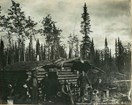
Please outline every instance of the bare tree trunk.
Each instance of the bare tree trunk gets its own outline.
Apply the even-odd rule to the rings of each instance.
[[[20,54],[21,50],[20,52],[21,47],[21,44],[19,39],[18,41],[18,62],[20,62],[20,57],[21,59]]]
[[[22,41],[21,46],[20,50],[21,48],[21,52],[20,53],[22,54],[20,54],[22,62],[23,61],[25,61],[25,41]]]
[[[8,38],[9,44],[9,48],[7,48],[7,52],[6,65],[10,64],[9,63],[9,57],[11,45],[11,39],[9,31],[8,33],[9,37]]]
[[[50,60],[51,54],[50,50],[51,48],[50,43],[48,43],[48,60]]]
[[[6,65],[8,65],[8,60],[9,52],[7,48],[7,50],[6,61]]]

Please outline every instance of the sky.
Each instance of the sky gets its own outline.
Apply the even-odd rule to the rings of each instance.
[[[130,41],[131,36],[130,13],[130,0],[13,0],[16,2],[20,3],[21,6],[23,11],[25,11],[26,16],[31,16],[34,20],[38,22],[43,19],[46,15],[50,14],[52,18],[56,23],[56,24],[59,28],[63,30],[61,34],[63,43],[66,43],[68,39],[66,38],[70,35],[68,34],[73,34],[73,33],[78,35],[80,42],[82,39],[82,35],[80,32],[80,24],[82,20],[81,15],[83,12],[83,7],[85,2],[87,5],[89,15],[90,13],[91,25],[91,30],[93,31],[89,36],[94,39],[95,48],[98,49],[103,49],[104,47],[104,40],[106,36],[108,41],[108,45],[112,50],[112,52],[114,52],[114,48],[115,38],[121,37],[120,38],[123,42],[125,44]],[[11,5],[11,0],[0,0],[0,4],[4,13],[8,13],[8,9]],[[37,36],[40,37],[40,41],[43,42],[44,40],[41,36]]]

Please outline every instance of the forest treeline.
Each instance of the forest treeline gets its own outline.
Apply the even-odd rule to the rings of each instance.
[[[81,31],[80,32],[84,35],[81,43],[76,35],[72,34],[69,35],[68,39],[68,54],[65,47],[65,46],[61,44],[61,32],[63,31],[56,26],[56,22],[52,20],[52,16],[48,15],[42,19],[41,24],[42,27],[38,29],[37,25],[39,24],[39,23],[34,21],[30,16],[26,17],[24,12],[20,6],[20,4],[12,0],[12,4],[8,10],[8,14],[6,14],[2,13],[2,7],[0,10],[0,27],[2,34],[4,33],[6,37],[6,39],[8,39],[8,44],[5,44],[4,39],[5,37],[1,37],[0,44],[0,67],[3,68],[7,65],[22,61],[37,61],[37,59],[42,60],[56,60],[60,58],[64,58],[68,59],[69,58],[80,57],[85,60],[90,60],[91,64],[92,64],[108,72],[113,71],[117,71],[121,73],[130,73],[131,61],[131,45],[129,42],[127,45],[123,45],[121,40],[119,38],[115,40],[115,55],[111,54],[111,50],[108,46],[107,38],[105,38],[104,43],[104,49],[100,50],[95,48],[93,39],[90,39],[89,35],[92,31],[90,29],[90,19],[89,12],[88,14],[86,3],[83,8],[81,27]],[[36,35],[38,35],[38,34],[44,37],[45,38],[44,43],[40,43],[40,39],[36,39]],[[34,48],[33,44],[33,39],[37,42]],[[29,40],[29,42],[27,46],[25,44],[25,40]],[[16,39],[15,41],[12,39]]]

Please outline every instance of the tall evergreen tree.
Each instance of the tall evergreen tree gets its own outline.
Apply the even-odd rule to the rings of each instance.
[[[105,42],[104,55],[104,68],[108,74],[110,70],[110,64],[109,60],[110,54],[109,56],[110,53],[108,45],[107,38],[105,38]]]
[[[0,66],[2,69],[5,65],[5,58],[4,55],[5,57],[4,52],[4,42],[1,37],[0,46]]]
[[[124,48],[122,44],[122,43],[118,37],[118,51],[117,62],[116,60],[117,64],[117,67],[119,72],[123,73],[124,71],[123,72],[124,66]]]
[[[130,74],[129,74],[131,71],[130,72],[131,68],[131,44],[129,42],[126,46],[125,44],[124,51],[124,62],[125,74],[130,76]]]
[[[114,63],[111,51],[111,48],[109,51],[109,57],[108,61],[110,70],[112,71],[114,66],[114,64],[112,63]]]
[[[101,60],[100,59],[100,54],[98,50],[96,50],[95,53],[95,65],[98,67],[100,67]]]
[[[118,54],[118,48],[117,39],[115,39],[115,60],[117,58]]]
[[[107,38],[105,38],[105,43],[104,56],[105,64],[108,64],[109,54],[109,50],[108,45]]]
[[[102,69],[105,63],[104,64],[105,59],[104,61],[105,56],[104,58],[105,54],[104,56],[104,51],[101,50],[99,54],[100,56],[100,66]]]
[[[83,12],[82,17],[83,21],[81,23],[81,31],[80,32],[84,35],[83,38],[82,44],[81,47],[81,55],[82,59],[88,59],[89,58],[91,43],[91,41],[89,36],[90,32],[92,32],[90,29],[90,25],[91,27],[90,22],[90,17],[88,12],[87,11],[87,7],[85,2],[83,9]]]
[[[92,38],[92,40],[90,50],[90,60],[93,65],[95,62],[95,55],[94,42]]]

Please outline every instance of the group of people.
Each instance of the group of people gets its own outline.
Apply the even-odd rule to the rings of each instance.
[[[71,83],[70,84],[68,80],[64,80],[63,84],[60,84],[59,80],[58,79],[57,75],[53,76],[51,75],[45,74],[45,76],[38,84],[37,77],[35,70],[32,74],[33,75],[29,75],[25,82],[18,85],[8,84],[9,92],[8,97],[13,97],[14,101],[17,103],[27,102],[38,103],[38,100],[42,99],[42,103],[44,101],[52,102],[50,101],[55,101],[59,99],[61,99],[58,101],[62,101],[65,103],[69,102],[73,105],[75,101],[83,102],[87,102],[89,103],[94,100],[98,99],[98,90],[93,89],[93,88],[90,82],[91,82],[85,72],[83,70],[79,77],[76,85]],[[42,96],[39,96],[39,89],[40,87],[42,94],[41,92]],[[78,89],[78,91],[74,91],[77,89]]]
[[[35,71],[32,71],[34,72],[30,75],[27,75],[27,77],[20,80],[17,79],[12,81],[8,80],[10,81],[6,81],[5,85],[5,89],[4,93],[5,92],[3,96],[3,100],[7,101],[8,100],[13,100],[14,103],[22,103],[20,104],[27,103],[37,103],[38,101],[38,84]]]
[[[79,90],[79,96],[78,101],[81,102],[94,103],[98,103],[100,101],[99,96],[100,98],[99,88],[101,84],[101,79],[97,80],[94,84],[90,82],[92,81],[90,80],[88,74],[86,72],[82,71],[78,79],[77,84],[79,88],[80,92]],[[96,89],[94,86],[96,83]]]
[[[74,103],[73,96],[73,84],[69,84],[68,80],[64,80],[64,83],[62,84],[61,85],[56,74],[56,79],[54,76],[54,78],[50,76],[49,76],[46,74],[44,78],[41,80],[40,85],[40,86],[42,90],[42,97],[43,101],[47,101],[49,102],[56,101],[56,100],[64,103],[71,102],[72,104]]]
[[[77,81],[77,84],[76,85],[71,83],[67,80],[64,80],[63,84],[60,84],[57,75],[56,78],[49,77],[46,73],[45,77],[42,80],[40,84],[40,86],[42,90],[42,99],[45,101],[49,101],[49,102],[53,100],[53,99],[57,100],[57,98],[61,99],[61,101],[65,102],[63,103],[71,102],[69,103],[74,104],[75,101],[83,102],[87,102],[90,103],[95,101],[98,102],[99,100],[99,91],[97,89],[93,88],[93,87],[90,80],[89,79],[87,75],[83,70],[81,74],[80,72],[80,75]],[[100,79],[98,84],[97,82],[96,84],[98,85],[101,81]]]
[[[68,83],[67,79],[66,81],[65,79],[64,84],[60,84],[59,80],[58,79],[57,75],[52,76],[52,75],[45,74],[45,76],[38,84],[37,75],[36,71],[34,71],[24,80],[22,81],[24,82],[8,82],[7,85],[7,94],[5,95],[6,99],[5,100],[13,99],[14,103],[22,103],[20,104],[27,103],[31,103],[35,104],[39,102],[39,101],[43,102],[44,101],[52,102],[53,101],[57,101],[59,98],[59,101],[62,101],[62,99],[64,103],[69,102],[74,103],[73,99],[72,94],[73,85]],[[42,93],[42,96],[40,96],[40,95],[40,88]],[[43,100],[40,100],[41,99]]]

